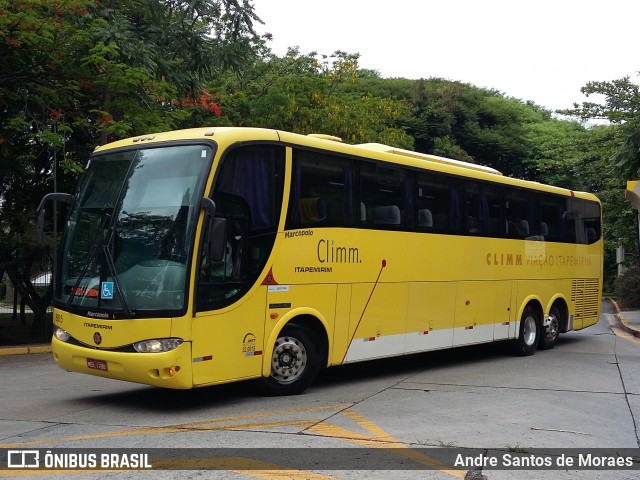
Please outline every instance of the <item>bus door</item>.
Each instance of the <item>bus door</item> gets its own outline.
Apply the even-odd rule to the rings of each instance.
[[[192,322],[192,345],[193,379],[195,385],[223,382],[253,377],[260,375],[261,367],[265,317],[266,287],[261,285],[252,286],[248,274],[250,242],[250,222],[248,209],[241,199],[220,195],[215,197],[217,210],[215,217],[208,217],[197,271],[196,312]]]
[[[259,376],[261,372],[266,315],[267,285],[261,285],[260,277],[274,247],[282,206],[285,148],[279,144],[248,144],[229,149],[221,160],[211,198],[215,207],[215,214],[208,214],[202,238],[198,265],[194,272],[195,296],[195,313],[192,323],[192,339],[194,384],[216,383]]]

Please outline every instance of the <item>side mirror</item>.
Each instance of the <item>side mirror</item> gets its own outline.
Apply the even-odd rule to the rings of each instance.
[[[207,256],[210,261],[219,262],[223,260],[225,255],[227,239],[227,219],[221,218],[211,218],[210,228],[208,232],[208,240]]]
[[[42,199],[37,209],[36,239],[38,247],[42,247],[44,243],[43,239],[44,237],[44,223],[46,211],[44,207],[47,202],[52,201],[59,201],[73,205],[75,198],[72,194],[62,193],[55,192],[46,194]]]
[[[206,250],[206,254],[209,261],[218,262],[223,261],[226,249],[227,229],[227,220],[223,218],[215,218],[216,207],[215,203],[211,198],[203,197],[200,202],[200,208],[205,211],[208,216],[206,236],[207,240]]]
[[[213,217],[215,215],[216,207],[215,203],[212,199],[207,197],[203,197],[200,202],[200,209],[205,211]]]

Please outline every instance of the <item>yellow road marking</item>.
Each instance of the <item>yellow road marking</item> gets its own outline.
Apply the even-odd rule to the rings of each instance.
[[[395,438],[386,432],[381,428],[352,410],[348,409],[342,412],[343,414],[368,431],[378,440],[386,440],[394,442],[398,442]]]
[[[153,460],[154,468],[164,470],[223,470],[262,479],[273,480],[295,479],[316,480],[334,479],[335,477],[300,470],[292,469],[279,465],[243,457],[221,457],[217,458],[178,458]],[[0,477],[25,477],[39,475],[97,474],[110,473],[118,473],[128,472],[125,470],[101,469],[103,470],[8,470],[0,471]]]
[[[302,432],[312,432],[328,437],[339,439],[365,447],[386,449],[393,454],[459,478],[464,478],[465,472],[451,468],[409,447],[374,423],[352,410],[336,405],[330,406],[308,407],[250,414],[160,427],[142,428],[57,438],[10,444],[0,444],[0,448],[11,448],[47,444],[89,440],[122,436],[217,431],[221,430],[228,431],[265,429],[277,427],[293,427],[300,428]],[[287,469],[281,466],[267,464],[262,469],[258,460],[236,457],[205,459],[183,459],[179,458],[154,461],[154,466],[164,464],[167,468],[188,469],[189,462],[196,462],[197,468],[211,468],[231,471],[265,479],[274,479],[299,478],[302,473],[304,478],[315,479],[332,478],[313,473]],[[320,411],[325,410],[335,411],[344,415],[370,434],[370,436],[328,422],[321,418],[311,419],[237,423],[245,420]],[[43,470],[34,471],[20,470],[0,471],[0,477],[11,476],[54,475],[68,473],[94,473],[120,470],[71,470],[67,471]]]
[[[456,469],[452,469],[448,466],[408,447],[402,442],[391,435],[378,426],[351,410],[343,410],[343,414],[374,435],[374,440],[362,434],[340,427],[326,423],[322,423],[312,426],[310,430],[329,436],[341,438],[356,444],[372,448],[379,448],[390,449],[386,451],[402,458],[409,459],[421,464],[459,478],[465,478],[466,472]]]
[[[118,472],[122,473],[122,470],[79,470],[42,470],[38,469],[22,470],[15,470],[0,470],[0,477],[7,477],[11,478],[18,477],[43,476],[63,475],[65,476],[71,474],[97,474]]]
[[[233,431],[282,426],[296,426],[305,429],[320,421],[320,419],[313,420],[289,421],[276,422],[256,423],[212,426],[208,427],[191,428],[186,424],[180,426],[145,428],[130,430],[117,431],[67,437],[60,437],[55,439],[39,440],[14,444],[0,444],[0,448],[15,448],[23,446],[32,446],[36,445],[98,439],[104,438],[135,435],[151,435],[173,433],[202,432],[221,430]]]
[[[122,436],[179,433],[194,431],[231,430],[242,428],[248,429],[269,426],[284,426],[289,425],[307,428],[307,422],[314,423],[321,421],[320,419],[295,422],[289,421],[265,424],[249,424],[225,425],[214,427],[206,427],[206,425],[240,421],[241,420],[273,416],[277,416],[325,410],[338,411],[344,407],[332,405],[326,406],[297,408],[271,412],[261,412],[253,414],[237,416],[180,424],[164,427],[152,427],[99,433],[25,442],[0,444],[0,448],[12,448],[25,446],[97,439]]]

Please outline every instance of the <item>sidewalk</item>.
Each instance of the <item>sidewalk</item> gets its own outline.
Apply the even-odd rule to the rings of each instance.
[[[33,320],[32,315],[28,315],[25,322],[11,318],[10,315],[4,314],[0,316],[0,356],[43,353],[51,353],[50,340],[51,336],[43,332],[35,334],[33,328]]]
[[[621,311],[619,306],[615,300],[609,300],[612,304],[616,313],[617,320],[620,327],[628,333],[636,337],[640,338],[640,311],[635,310]]]
[[[0,346],[0,357],[4,356],[13,355],[36,354],[47,353],[51,353],[51,344],[33,344],[31,345],[20,345],[4,346]]]

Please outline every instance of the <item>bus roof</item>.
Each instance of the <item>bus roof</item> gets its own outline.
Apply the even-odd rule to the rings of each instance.
[[[225,147],[237,142],[254,141],[279,141],[311,148],[324,149],[354,156],[363,156],[364,151],[370,152],[375,159],[416,168],[422,168],[506,184],[524,188],[529,188],[563,195],[578,196],[598,201],[595,195],[584,192],[576,192],[563,188],[505,176],[497,170],[486,166],[398,148],[378,143],[368,143],[355,145],[342,143],[340,138],[329,135],[319,134],[304,135],[272,129],[245,127],[205,127],[170,131],[137,136],[117,141],[96,148],[94,153],[101,153],[116,148],[134,147],[143,144],[154,144],[173,141],[196,140],[205,140],[214,141]]]
[[[363,148],[369,150],[394,154],[421,160],[429,161],[429,162],[455,166],[498,175],[502,175],[501,171],[485,166],[434,155],[421,153],[417,152],[393,147],[377,143],[367,143],[365,144],[357,144],[356,147]]]

